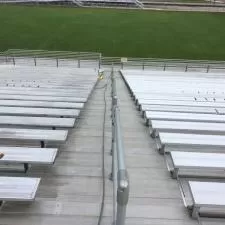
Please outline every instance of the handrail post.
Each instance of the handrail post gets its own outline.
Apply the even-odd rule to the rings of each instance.
[[[56,59],[56,65],[58,69],[59,64],[58,57]]]
[[[13,55],[13,64],[15,67],[15,59]]]
[[[129,196],[129,182],[127,170],[119,170],[118,173],[118,181],[117,198],[117,214],[116,225],[123,225],[125,224],[126,214],[126,207],[128,202]]]
[[[166,64],[165,62],[163,69],[163,71],[166,71]]]
[[[36,56],[34,56],[34,64],[36,67]]]
[[[101,67],[101,58],[102,56],[100,52],[99,59],[99,70]]]

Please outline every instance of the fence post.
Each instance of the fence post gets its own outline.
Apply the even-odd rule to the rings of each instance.
[[[78,57],[78,68],[80,68],[80,59]]]
[[[145,65],[143,60],[142,69],[143,71],[145,69]]]
[[[56,63],[58,69],[58,58],[56,58]]]
[[[166,70],[166,64],[164,64],[163,72],[164,71]]]
[[[34,64],[36,67],[36,57],[34,57]]]
[[[13,55],[13,63],[15,67],[15,59]]]
[[[210,66],[209,64],[207,67],[207,74],[209,72]]]
[[[188,70],[188,65],[187,63],[185,70],[186,73]]]
[[[99,70],[101,67],[101,54],[100,52],[99,59]]]

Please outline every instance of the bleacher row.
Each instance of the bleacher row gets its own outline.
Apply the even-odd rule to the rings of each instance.
[[[34,200],[41,178],[31,177],[27,174],[21,175],[21,173],[25,173],[33,166],[42,166],[47,165],[51,166],[55,161],[60,150],[60,145],[67,141],[69,130],[74,128],[75,122],[88,99],[97,81],[97,71],[90,69],[72,69],[49,67],[4,66],[0,66],[0,153],[3,157],[0,160],[0,194],[0,201],[30,201]],[[15,176],[15,172],[19,175]]]
[[[190,73],[175,72],[139,71],[121,70],[122,76],[129,90],[149,129],[151,137],[155,139],[156,145],[160,153],[164,155],[166,165],[173,178],[177,179],[178,183],[185,206],[193,217],[198,218],[202,216],[213,217],[225,216],[225,132],[225,100],[224,85],[225,83],[224,74],[202,73],[188,72]]]

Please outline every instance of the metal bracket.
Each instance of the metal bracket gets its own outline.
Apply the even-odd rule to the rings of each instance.
[[[117,199],[117,203],[120,205],[126,205],[128,203],[129,195],[129,181],[128,174],[127,170],[119,170],[118,173],[118,182]]]

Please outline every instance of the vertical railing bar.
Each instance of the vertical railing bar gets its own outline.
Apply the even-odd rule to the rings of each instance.
[[[56,65],[58,69],[59,64],[58,57],[56,59]]]
[[[34,64],[36,67],[36,56],[34,56]]]

